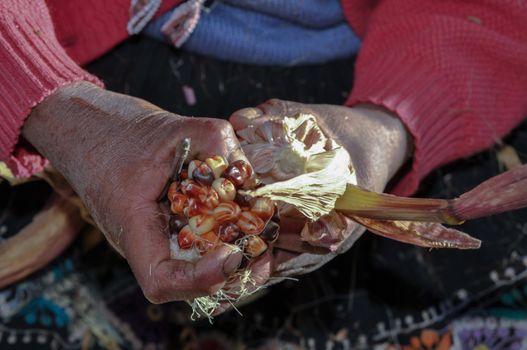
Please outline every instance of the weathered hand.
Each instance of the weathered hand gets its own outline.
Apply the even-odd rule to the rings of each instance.
[[[240,130],[251,124],[258,125],[268,120],[305,113],[314,115],[325,133],[347,149],[350,155],[359,186],[375,191],[382,191],[387,183],[405,161],[410,151],[409,138],[401,121],[383,109],[373,106],[364,105],[351,108],[331,105],[310,105],[278,100],[271,100],[255,108],[247,108],[236,112],[229,118],[235,130]],[[305,253],[300,255],[277,250],[274,260],[274,274],[281,276],[289,276],[312,271],[331,259],[337,254],[346,251],[365,230],[341,214],[335,213],[324,217],[316,222],[306,224],[305,220],[300,220],[294,215],[281,222],[280,239],[292,248],[301,247],[300,234],[303,228],[302,237],[312,244],[333,248],[330,254],[318,255]]]
[[[231,161],[244,157],[230,124],[226,121],[206,118],[186,118],[166,112],[142,100],[106,91],[88,83],[76,83],[60,89],[35,108],[24,127],[23,134],[66,178],[90,210],[93,217],[109,241],[128,261],[147,298],[154,303],[187,299],[213,293],[224,285],[225,281],[239,266],[242,256],[225,247],[207,254],[196,264],[170,259],[167,229],[168,216],[165,208],[156,201],[169,177],[175,151],[186,136],[192,139],[192,145],[189,157],[193,159],[216,155],[222,155]]]

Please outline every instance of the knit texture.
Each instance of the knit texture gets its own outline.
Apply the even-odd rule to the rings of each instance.
[[[527,13],[525,2],[497,0],[464,1],[405,0],[342,0],[342,6],[354,32],[364,39],[356,65],[355,84],[347,105],[365,102],[383,106],[399,115],[414,138],[415,151],[412,169],[395,188],[397,194],[410,194],[417,189],[419,181],[435,167],[481,150],[497,141],[527,115],[527,100],[524,95],[527,88]],[[102,54],[125,38],[130,4],[128,0],[46,0],[1,0],[0,9],[0,159],[9,161],[17,175],[28,175],[43,164],[30,157],[27,149],[14,150],[22,124],[32,108],[59,87],[77,80],[99,81],[77,66]],[[304,25],[312,23],[313,28],[330,23],[305,21],[306,16],[284,13],[280,19]],[[228,20],[215,27],[221,32],[208,43],[212,45],[230,35]],[[262,7],[261,15],[276,13],[276,3],[272,1]],[[179,1],[163,1],[159,14]],[[229,0],[229,6],[239,6],[243,1]],[[300,37],[290,37],[286,40],[305,40]],[[327,40],[336,40],[330,35]]]
[[[356,62],[355,84],[346,105],[352,106],[358,103],[371,103],[385,107],[398,115],[413,136],[415,150],[412,170],[392,189],[395,193],[405,195],[415,192],[421,179],[433,169],[450,161],[473,154],[497,142],[527,115],[527,58],[527,5],[520,1],[484,0],[476,2],[420,0],[381,0],[376,8],[372,7],[373,2],[365,1],[343,1],[343,7],[356,31],[364,35],[363,45]]]
[[[110,1],[92,0],[73,1],[69,0],[1,0],[0,6],[0,159],[6,162],[16,176],[26,177],[42,169],[47,162],[19,137],[22,125],[34,106],[56,91],[60,87],[76,81],[85,80],[103,86],[102,82],[78,66],[92,60],[110,49],[127,37],[126,26],[129,16],[130,0],[114,0]],[[177,4],[179,0],[164,1],[158,15]]]
[[[201,17],[195,29],[183,46],[185,50],[233,62],[262,65],[292,65],[322,63],[332,60],[351,56],[359,50],[360,40],[352,31],[345,18],[338,0],[325,1],[317,0],[295,1],[288,2],[276,1],[255,2],[248,0],[230,0],[223,2],[217,2],[209,9],[201,12]],[[146,33],[155,38],[165,40],[160,29],[171,17],[171,13],[166,13],[147,27]]]
[[[55,38],[53,25],[47,7],[42,1],[34,0],[30,1],[4,0],[0,4],[0,149],[0,159],[5,160],[16,175],[25,176],[41,169],[45,162],[28,149],[14,151],[15,146],[18,142],[21,126],[33,107],[55,91],[59,87],[78,80],[87,80],[101,85],[97,79],[84,71],[68,56]]]

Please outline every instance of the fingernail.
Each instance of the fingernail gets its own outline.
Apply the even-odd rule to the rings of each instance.
[[[241,252],[234,252],[229,255],[225,261],[223,265],[223,270],[225,275],[228,276],[232,275],[239,267],[241,264],[243,256]]]
[[[260,109],[254,108],[244,108],[234,113],[234,115],[245,118],[250,119],[254,119],[259,117],[262,116],[262,112]]]

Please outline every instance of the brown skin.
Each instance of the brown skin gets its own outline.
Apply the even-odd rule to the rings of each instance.
[[[361,105],[350,108],[342,106],[328,105],[310,105],[274,99],[266,102],[254,108],[247,108],[237,111],[231,116],[230,120],[235,130],[244,129],[248,124],[256,125],[270,119],[281,118],[288,116],[294,116],[299,113],[306,113],[314,115],[324,132],[346,148],[350,155],[357,176],[358,184],[363,187],[375,191],[382,192],[388,182],[410,156],[412,148],[410,137],[400,120],[393,114],[379,107],[370,105]],[[332,259],[335,255],[345,252],[363,232],[364,228],[342,215],[340,223],[342,227],[335,227],[335,223],[330,223],[323,219],[311,225],[312,235],[319,236],[326,231],[344,229],[346,233],[344,239],[335,251],[325,255],[305,254],[295,254],[283,251],[277,251],[274,258],[274,273],[281,276],[291,276],[296,274],[310,272]],[[298,233],[304,225],[305,220],[281,220],[281,238],[287,237],[289,243],[300,240]]]
[[[191,160],[219,154],[231,161],[245,158],[230,123],[218,119],[182,117],[162,110],[142,100],[106,91],[86,82],[80,82],[63,87],[36,107],[24,125],[23,134],[66,178],[87,206],[108,240],[128,261],[147,298],[154,303],[187,299],[213,293],[224,285],[225,281],[239,266],[241,255],[224,247],[206,255],[196,264],[170,259],[167,231],[167,210],[156,201],[170,175],[170,170],[175,152],[184,137],[192,138]],[[387,112],[367,107],[352,108],[324,105],[306,105],[276,100],[272,100],[253,109],[245,109],[234,114],[231,120],[236,129],[247,123],[260,122],[270,117],[281,117],[303,112],[316,114],[323,128],[347,148],[356,167],[360,185],[380,192],[407,157],[408,152],[408,137],[401,123]],[[282,252],[274,257],[268,252],[253,264],[253,273],[259,284],[264,284],[275,267],[281,276],[314,269],[333,257],[333,253],[315,261],[305,254],[295,255]],[[362,230],[350,222],[350,236],[358,236]],[[348,238],[342,246],[345,251],[351,245]]]
[[[412,150],[411,138],[401,122],[395,115],[379,107],[371,105],[362,105],[351,108],[332,105],[311,105],[273,99],[253,108],[245,108],[232,114],[230,120],[235,130],[239,130],[251,125],[258,125],[270,119],[280,119],[286,116],[294,116],[300,113],[314,114],[324,132],[346,148],[350,155],[357,177],[358,185],[376,191],[382,192],[388,182],[408,159]],[[335,251],[324,254],[298,253],[277,249],[256,261],[256,271],[253,267],[253,275],[257,280],[257,285],[270,285],[280,281],[280,277],[288,277],[310,272],[318,268],[339,254],[348,250],[364,231],[364,228],[353,221],[340,214],[339,225],[322,219],[309,226],[313,236],[320,236],[327,231],[342,230],[346,233]],[[280,222],[281,230],[279,238],[287,242],[289,246],[303,247],[299,234],[306,222],[300,215],[296,217],[286,218],[282,217]],[[217,314],[221,313],[232,306],[224,303]],[[269,280],[271,274],[277,278]]]
[[[167,220],[166,209],[156,201],[168,178],[175,151],[185,136],[192,139],[190,158],[200,158],[220,154],[231,160],[244,158],[231,126],[227,121],[204,118],[186,118],[166,112],[142,100],[106,91],[86,82],[80,82],[63,87],[35,108],[23,128],[23,136],[33,144],[62,173],[82,199],[108,240],[128,261],[147,298],[156,303],[174,300],[183,300],[212,293],[222,287],[226,279],[239,265],[242,256],[225,247],[207,255],[196,264],[170,259],[168,239],[166,232]]]

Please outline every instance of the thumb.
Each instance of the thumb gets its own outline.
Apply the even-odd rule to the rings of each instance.
[[[241,262],[243,255],[239,252],[234,252],[231,247],[224,246],[206,254],[197,263],[171,259],[168,235],[163,231],[167,225],[165,216],[159,214],[158,204],[153,204],[134,208],[133,215],[127,220],[122,245],[125,255],[147,299],[155,303],[160,303],[177,300],[187,300],[200,296],[212,294],[222,287],[233,272],[237,269]]]

